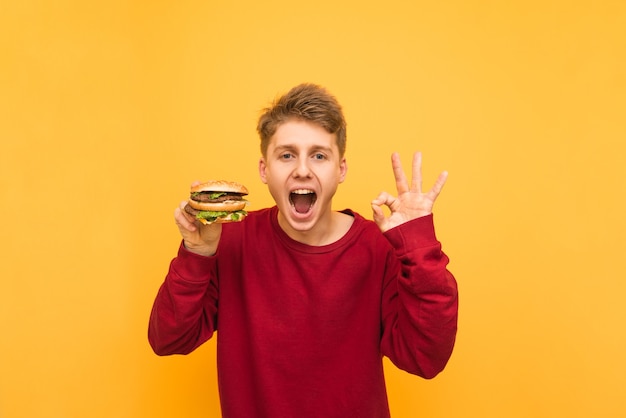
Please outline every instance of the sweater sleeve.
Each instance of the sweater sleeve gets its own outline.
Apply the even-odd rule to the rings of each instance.
[[[188,354],[210,338],[216,329],[217,315],[217,294],[216,257],[205,257],[190,252],[181,244],[178,252],[178,256],[172,260],[166,277],[158,292],[153,305],[149,321],[148,334],[148,340],[155,353],[159,355]]]
[[[441,249],[441,244],[436,240],[432,214],[414,220],[388,231],[384,234],[395,250],[389,253],[383,296],[383,331],[381,350],[399,368],[425,378],[432,378],[442,371],[450,358],[456,338],[458,306],[457,284],[454,277],[447,269],[448,259]]]

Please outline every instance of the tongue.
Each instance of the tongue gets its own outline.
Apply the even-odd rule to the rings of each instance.
[[[297,213],[307,213],[312,205],[313,198],[314,194],[292,194],[291,198]]]

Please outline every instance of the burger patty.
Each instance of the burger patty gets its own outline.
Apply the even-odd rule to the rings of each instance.
[[[185,212],[195,217],[195,216],[201,212],[203,211],[199,210],[198,210],[192,207],[191,205],[187,204],[184,208]]]
[[[199,202],[210,203],[218,203],[226,201],[238,201],[243,200],[243,195],[230,193],[218,197],[211,200],[211,193],[199,193],[191,196],[191,200],[192,199]]]
[[[186,212],[191,215],[195,217],[200,211],[195,209],[188,204],[184,207],[185,212]]]

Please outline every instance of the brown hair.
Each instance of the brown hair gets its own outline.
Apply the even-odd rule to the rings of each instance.
[[[304,83],[293,88],[285,94],[275,99],[271,105],[263,110],[258,122],[257,128],[261,141],[261,154],[266,157],[269,141],[280,125],[294,119],[310,122],[320,126],[325,129],[328,133],[335,134],[340,156],[344,157],[346,146],[346,122],[340,105],[335,97],[322,87],[314,84]]]

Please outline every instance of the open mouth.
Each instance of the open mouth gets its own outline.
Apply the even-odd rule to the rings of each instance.
[[[297,213],[305,214],[309,212],[316,200],[316,194],[314,191],[307,189],[298,189],[291,192],[289,198],[291,204],[295,209]]]

